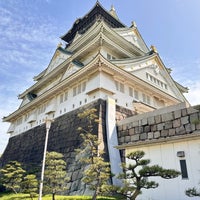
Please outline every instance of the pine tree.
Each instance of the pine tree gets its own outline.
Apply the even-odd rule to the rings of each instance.
[[[200,189],[198,192],[198,189],[194,187],[192,188],[188,188],[185,192],[185,193],[187,196],[192,197],[199,196],[200,198]]]
[[[87,122],[87,126],[85,129],[81,127],[79,127],[79,131],[83,132],[80,134],[83,140],[82,147],[82,148],[77,150],[78,153],[82,155],[82,158],[79,160],[86,165],[86,169],[84,172],[84,176],[82,180],[87,184],[92,191],[94,191],[92,199],[96,200],[97,196],[97,195],[101,194],[107,190],[108,190],[109,186],[108,185],[108,181],[110,178],[111,174],[110,169],[110,165],[109,163],[104,161],[103,156],[104,152],[103,151],[99,149],[100,142],[98,138],[95,134],[93,129],[95,123],[99,123],[98,116],[94,113],[96,113],[96,109],[88,109],[90,110],[86,110],[78,115],[80,119],[85,119]]]
[[[21,186],[23,178],[25,174],[25,170],[23,170],[21,164],[19,162],[15,161],[11,161],[7,164],[6,164],[4,168],[0,170],[0,171],[2,178],[3,185],[6,189],[11,190],[15,193],[17,194],[21,189]]]
[[[142,159],[145,155],[144,151],[135,151],[137,152],[132,152],[127,155],[126,157],[134,162],[128,165],[124,164],[122,165],[124,173],[120,174],[119,178],[123,180],[124,184],[122,188],[118,188],[118,193],[120,193],[124,195],[130,199],[131,200],[135,200],[138,195],[142,193],[141,190],[142,188],[147,189],[155,188],[159,186],[159,184],[154,181],[150,181],[149,182],[148,177],[153,177],[158,176],[165,179],[169,179],[177,177],[180,175],[180,172],[172,169],[165,169],[158,165],[155,165],[149,166],[150,160],[148,159]]]
[[[31,199],[37,195],[38,185],[38,181],[36,177],[37,176],[33,174],[29,174],[25,176],[22,184],[23,186],[23,191],[24,193],[28,193],[29,194]]]
[[[60,192],[68,188],[65,187],[67,181],[68,181],[66,169],[66,162],[62,159],[64,158],[63,154],[56,152],[47,152],[46,159],[46,165],[44,175],[44,180],[45,184],[44,189],[47,193],[51,193],[52,195],[52,200],[55,200],[55,197],[56,193]]]

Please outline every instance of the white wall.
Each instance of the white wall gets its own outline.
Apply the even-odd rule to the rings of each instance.
[[[200,188],[200,143],[200,139],[197,140],[189,140],[185,142],[180,142],[165,144],[161,144],[150,146],[137,148],[127,149],[127,153],[137,150],[142,150],[146,153],[145,157],[151,160],[150,165],[157,164],[165,168],[175,169],[180,171],[180,159],[185,159],[187,165],[188,179],[184,179],[180,176],[174,179],[168,179],[170,180],[159,178],[149,178],[155,180],[159,183],[159,187],[155,189],[148,189],[150,190],[143,189],[142,194],[136,199],[141,200],[188,200],[190,199],[195,200],[200,199],[196,197],[190,198],[185,195],[185,190],[190,187],[195,187]],[[177,151],[185,151],[185,157],[181,158],[177,157]],[[128,159],[127,162],[131,162]]]

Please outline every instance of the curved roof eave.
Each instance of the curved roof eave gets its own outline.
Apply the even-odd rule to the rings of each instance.
[[[140,56],[139,56],[132,58],[128,58],[118,59],[112,60],[113,63],[120,64],[127,64],[132,63],[136,64],[138,62],[144,61],[149,59],[155,57],[156,54],[155,53],[153,54],[147,54]]]
[[[73,53],[69,51],[66,51],[68,50],[61,48],[63,47],[58,47],[55,51],[47,67],[41,72],[37,75],[32,78],[34,79],[32,80],[37,81],[45,75],[47,70],[55,55],[57,51],[59,51],[63,53],[68,55],[72,55]]]
[[[117,36],[117,39],[115,39],[116,44],[120,42],[124,43],[124,46],[131,48],[134,52],[140,55],[144,55],[144,52],[136,46],[128,41],[120,35],[115,31],[112,29],[110,29],[104,21],[100,21],[102,22],[97,22],[92,25],[88,31],[90,31],[92,33],[100,34],[98,33],[101,32],[107,37],[109,38],[109,34],[108,36],[106,36],[105,30],[110,33],[116,38]],[[87,31],[87,34],[84,34],[82,35],[67,48],[70,49],[73,51],[74,51],[74,46],[79,45],[84,41],[86,41],[85,38],[87,38],[91,36]],[[100,30],[104,30],[103,32]]]
[[[69,84],[70,84],[75,80],[79,80],[79,78],[83,78],[83,75],[88,74],[94,73],[99,69],[94,70],[94,67],[99,66],[99,67],[103,66],[102,63],[103,63],[109,68],[107,68],[111,73],[112,71],[115,73],[123,74],[129,79],[133,79],[139,84],[141,84],[148,88],[150,87],[155,90],[160,91],[163,96],[167,96],[169,99],[173,99],[175,101],[180,102],[180,99],[178,99],[166,93],[159,89],[147,84],[146,82],[136,76],[133,75],[115,65],[108,60],[101,54],[99,52],[93,60],[84,67],[79,69],[77,72],[71,75],[67,78],[63,80],[58,84],[52,88],[48,90],[41,95],[39,96],[29,103],[25,105],[9,115],[9,116],[3,118],[4,123],[5,121],[10,122],[10,121],[15,119],[17,115],[18,116],[21,115],[28,110],[32,109],[30,107],[35,108],[36,104],[38,107],[38,103],[40,103],[49,97],[54,93],[59,92],[59,89],[64,87],[64,85]]]
[[[150,87],[155,90],[159,91],[162,95],[166,96],[167,95],[169,99],[172,99],[178,101],[176,102],[181,102],[181,100],[167,93],[152,85],[150,85],[145,81],[142,79],[138,77],[133,74],[132,74],[121,68],[120,68],[116,65],[111,62],[109,61],[111,60],[106,59],[103,55],[99,53],[97,56],[99,56],[99,54],[105,63],[109,63],[111,67],[112,66],[116,68],[116,69],[114,70],[116,71],[117,68],[118,73],[119,72],[120,74],[120,72],[125,74],[127,78],[131,78],[130,77],[134,78],[134,80],[137,80],[137,83],[143,85],[148,88]]]

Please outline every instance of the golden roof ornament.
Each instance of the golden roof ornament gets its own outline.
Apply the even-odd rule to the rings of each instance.
[[[111,15],[117,19],[119,19],[116,13],[115,9],[113,5],[111,5],[111,10],[109,12]]]
[[[58,48],[62,47],[62,43],[60,41],[57,46],[57,48]]]
[[[131,27],[137,27],[137,25],[135,21],[132,21],[131,23]]]
[[[150,48],[154,53],[158,53],[157,48],[153,45],[152,44]]]

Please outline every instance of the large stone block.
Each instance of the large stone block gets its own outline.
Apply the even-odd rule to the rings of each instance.
[[[181,124],[184,125],[189,123],[189,117],[187,116],[179,118],[181,119]]]
[[[186,131],[183,125],[181,126],[176,128],[176,133],[177,135],[181,135],[186,133]]]
[[[164,129],[171,129],[173,126],[173,121],[168,121],[166,122],[164,127],[166,128]]]
[[[196,126],[196,130],[200,130],[200,123],[198,123],[194,126]]]
[[[173,128],[176,128],[181,126],[181,120],[179,119],[175,119],[177,120],[173,120]]]
[[[141,125],[147,125],[147,118],[143,118],[141,121]]]
[[[149,125],[155,124],[155,119],[153,115],[152,117],[148,117],[148,119],[147,120]]]
[[[147,133],[144,133],[140,134],[140,140],[146,140],[147,138]]]
[[[155,122],[156,124],[161,123],[162,119],[161,120],[161,115],[157,115],[156,117],[155,115]]]
[[[174,119],[173,112],[169,112],[171,113],[165,113],[161,115],[162,121],[163,122],[169,121]]]
[[[153,132],[151,132],[147,133],[147,135],[149,140],[154,138],[154,136]]]
[[[181,110],[178,110],[174,111],[174,118],[176,119],[181,117]]]
[[[155,124],[153,125],[151,125],[150,130],[153,132],[157,131],[157,125]]]
[[[154,131],[154,138],[156,139],[160,138],[160,131],[156,131],[155,133]]]
[[[135,133],[138,134],[142,133],[143,131],[143,127],[142,126],[139,126],[135,127]]]
[[[129,129],[129,134],[130,136],[134,134],[135,132],[134,128],[130,128],[132,129]]]
[[[135,134],[131,136],[131,140],[132,142],[139,141],[140,137],[139,138],[139,134]]]
[[[181,114],[183,117],[187,115],[187,109],[186,108],[181,110]]]
[[[161,137],[167,137],[169,134],[169,130],[161,130]]]
[[[165,123],[159,123],[161,124],[157,124],[157,130],[159,131],[164,129]]]
[[[192,132],[192,128],[191,124],[187,124],[186,123],[185,128],[186,133],[191,133]]]
[[[169,136],[174,136],[176,132],[176,130],[174,129],[169,129]]]
[[[129,143],[131,140],[131,136],[125,136],[125,143]]]
[[[150,132],[151,128],[149,125],[148,126],[144,126],[144,132],[146,133]]]

